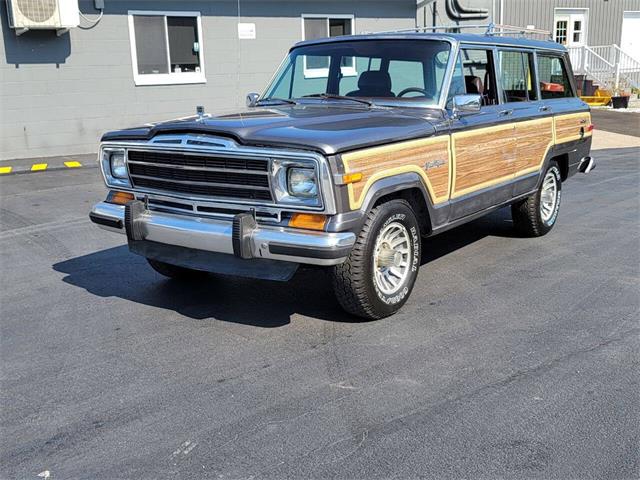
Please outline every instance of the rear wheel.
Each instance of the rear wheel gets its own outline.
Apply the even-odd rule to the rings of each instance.
[[[559,167],[556,161],[552,161],[545,172],[540,187],[536,192],[525,199],[511,206],[514,228],[525,236],[533,237],[545,235],[552,229],[556,222],[559,210],[561,198],[561,176]]]
[[[364,225],[349,256],[345,262],[333,268],[333,285],[338,301],[347,312],[368,319],[378,319],[391,315],[400,309],[409,297],[417,277],[421,252],[421,240],[418,222],[410,205],[405,200],[393,200],[375,207],[368,215]]]
[[[155,271],[168,278],[185,280],[203,277],[208,273],[201,271],[187,268],[170,264],[157,260],[147,258],[148,263]]]

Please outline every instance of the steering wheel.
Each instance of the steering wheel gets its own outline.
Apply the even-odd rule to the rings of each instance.
[[[408,93],[422,93],[424,97],[429,98],[429,99],[433,98],[425,89],[417,87],[410,87],[404,89],[396,95],[398,96],[396,97],[401,97]]]

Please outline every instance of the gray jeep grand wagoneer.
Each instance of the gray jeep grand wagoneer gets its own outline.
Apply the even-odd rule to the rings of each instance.
[[[347,311],[364,318],[381,318],[394,313],[406,302],[416,280],[424,237],[436,234],[510,204],[514,225],[523,235],[542,236],[556,224],[563,182],[577,172],[588,173],[594,166],[590,151],[592,128],[589,107],[578,98],[566,49],[552,42],[495,35],[398,32],[339,37],[299,43],[292,48],[262,95],[249,94],[247,111],[231,115],[209,116],[200,109],[195,117],[105,133],[98,158],[109,193],[105,201],[95,205],[89,217],[101,227],[125,234],[131,251],[147,258],[151,267],[167,277],[183,278],[207,272],[288,281],[301,263],[329,268],[338,301]]]

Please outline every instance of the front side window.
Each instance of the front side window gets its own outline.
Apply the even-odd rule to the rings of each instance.
[[[202,61],[202,45],[200,16],[198,12],[188,13],[129,12],[129,24],[134,78],[136,85],[155,85],[185,83],[205,83],[204,68]]]
[[[311,40],[323,38],[340,36],[353,34],[354,17],[350,15],[343,16],[303,15],[303,40]],[[309,78],[327,77],[329,65],[329,57],[312,57],[314,58],[303,59],[305,76]],[[356,59],[349,57],[345,57],[342,61],[341,69],[343,75],[355,75],[354,64]]]
[[[482,97],[482,105],[493,105],[498,103],[495,86],[495,78],[493,64],[493,54],[491,50],[462,48],[460,51],[454,72],[449,93],[449,99],[456,95],[467,93],[468,94],[480,94]]]
[[[409,40],[356,40],[298,47],[291,51],[263,96],[263,100],[270,98],[297,99],[316,97],[328,94],[370,99],[377,103],[401,102],[420,104],[416,106],[438,105],[440,99],[450,52],[450,43],[441,41]],[[318,64],[322,59],[326,59],[326,69],[327,73],[325,77],[309,77],[304,73],[310,64]],[[343,68],[346,59],[352,60],[356,73],[351,76],[344,75]]]
[[[548,99],[569,97],[573,96],[571,86],[563,60],[560,56],[547,55],[538,53],[537,57],[540,88],[542,99]]]

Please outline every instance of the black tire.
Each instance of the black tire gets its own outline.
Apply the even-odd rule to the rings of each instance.
[[[537,237],[547,234],[553,227],[556,223],[561,201],[561,192],[562,186],[559,166],[556,161],[551,161],[544,173],[538,189],[536,192],[518,203],[512,204],[511,208],[514,227],[521,235],[528,237]],[[552,209],[548,210],[549,214],[543,215],[542,202],[542,198],[545,181],[550,176],[554,176],[556,188],[555,195],[555,199]]]
[[[187,268],[170,264],[157,260],[147,258],[149,265],[157,272],[166,277],[174,279],[186,280],[204,277],[208,273],[201,271]]]
[[[421,239],[419,225],[414,212],[408,202],[399,199],[384,203],[374,208],[367,216],[365,223],[347,260],[332,269],[332,282],[336,296],[343,309],[352,314],[367,319],[380,319],[391,315],[398,311],[408,299],[417,277],[421,255]],[[374,256],[378,237],[388,228],[401,228],[393,223],[401,224],[407,236],[408,253],[401,257],[408,262],[405,268],[406,276],[400,282],[397,290],[390,294],[386,294],[379,288],[375,278]]]

